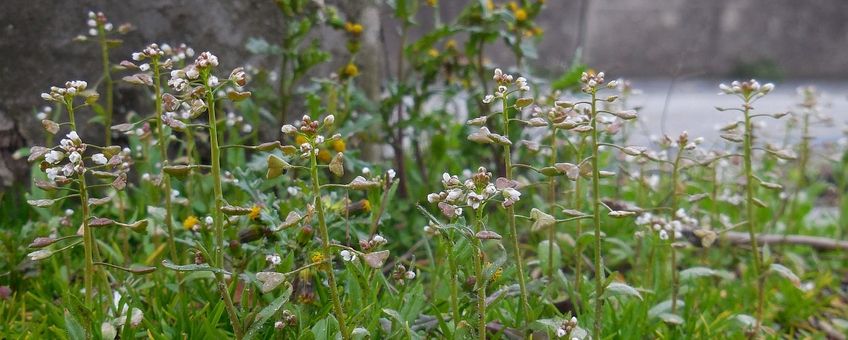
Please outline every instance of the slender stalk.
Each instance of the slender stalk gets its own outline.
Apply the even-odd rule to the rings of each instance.
[[[344,339],[349,339],[350,335],[347,330],[345,315],[341,303],[332,264],[331,249],[328,228],[326,224],[323,204],[321,199],[320,186],[318,175],[318,169],[317,156],[315,152],[310,152],[311,165],[310,166],[312,187],[315,203],[321,236],[323,254],[326,259],[330,259],[329,266],[327,271],[329,288],[335,315],[338,322],[340,331]]]
[[[158,56],[154,56],[152,59],[154,78],[155,104],[156,119],[159,123],[158,135],[161,158],[163,168],[168,165],[168,137],[165,133],[166,126],[162,118],[162,104],[161,79]],[[165,213],[165,223],[168,234],[167,242],[171,257],[173,262],[177,260],[177,253],[174,239],[175,235],[173,231],[172,214],[172,199],[171,195],[172,189],[171,183],[169,175],[162,171],[161,173],[164,183]]]
[[[555,240],[556,224],[552,224],[549,228],[548,233],[549,250],[548,255],[548,276],[552,283],[553,281],[554,266],[553,259],[553,252]],[[557,153],[558,149],[557,144],[557,128],[553,128],[552,133],[551,150],[552,148],[551,160],[550,164],[552,165],[556,163],[557,159]],[[551,176],[549,180],[549,201],[552,206],[556,201],[556,181],[554,176]]]
[[[101,55],[104,81],[106,106],[104,119],[105,135],[105,146],[111,146],[111,129],[113,114],[113,102],[114,104],[113,92],[114,88],[113,81],[111,74],[111,67],[109,59],[109,52],[106,32],[103,24],[98,24],[98,31],[99,43],[101,47]]]
[[[519,245],[519,236],[517,231],[515,217],[514,204],[506,208],[508,217],[508,221],[516,260],[518,280],[519,281],[521,305],[520,303],[519,313],[523,319],[523,326],[528,326],[529,320],[528,316],[530,309],[528,299],[528,295],[525,280],[523,261]],[[509,139],[509,110],[506,95],[502,99],[503,135]],[[504,145],[504,162],[506,178],[512,181],[511,149],[509,145]]]
[[[453,240],[446,237],[446,245],[447,255],[450,273],[450,299],[452,318],[455,325],[459,323],[461,319],[460,317],[458,303],[458,292],[457,281],[458,283],[457,266],[456,261],[453,255]]]
[[[95,310],[93,303],[93,280],[94,274],[93,249],[95,245],[91,229],[89,223],[90,212],[88,202],[88,193],[84,173],[79,173],[78,178],[83,228],[84,264],[85,267],[84,272],[85,304],[91,311]],[[75,114],[72,98],[66,104],[72,131],[76,131]]]
[[[220,149],[218,139],[217,122],[215,110],[215,101],[213,89],[207,88],[207,95],[206,99],[208,107],[208,117],[210,130],[211,164],[212,168],[211,173],[213,181],[213,187],[215,206],[213,213],[214,218],[215,250],[215,265],[220,268],[224,268],[224,258],[223,251],[225,246],[223,235],[223,217],[222,212],[223,198],[221,178],[220,155]],[[236,339],[241,339],[243,335],[237,312],[229,293],[223,274],[217,271],[215,275],[219,291],[225,303],[228,314],[234,333]],[[208,74],[204,74],[203,79],[204,84],[208,84]]]
[[[593,201],[594,240],[595,290],[595,295],[593,339],[601,339],[602,317],[602,307],[604,288],[604,271],[601,254],[601,236],[600,213],[601,209],[600,188],[599,161],[599,139],[597,128],[597,110],[596,106],[597,96],[597,90],[593,88],[591,92],[591,114],[592,136],[592,169]]]
[[[485,302],[486,296],[486,284],[483,272],[483,263],[485,254],[482,247],[482,240],[475,238],[478,249],[478,253],[475,257],[475,270],[477,290],[478,325],[479,338],[482,340],[486,340],[486,306]],[[482,207],[476,210],[475,233],[479,233],[482,229]]]
[[[753,138],[752,125],[750,114],[750,99],[746,97],[744,107],[744,120],[745,125],[744,140],[744,167],[746,179],[746,213],[748,229],[750,237],[750,243],[753,255],[753,263],[752,267],[754,275],[757,281],[757,303],[755,317],[756,320],[755,325],[754,334],[758,334],[762,323],[762,318],[764,302],[764,277],[761,277],[762,263],[756,238],[756,224],[754,212],[754,180],[752,162],[752,140]]]
[[[672,279],[671,313],[675,315],[677,308],[677,300],[679,284],[679,277],[677,269],[677,259],[676,248],[673,246],[676,241],[676,231],[672,230],[670,234],[670,248],[671,254],[670,267]],[[678,151],[673,165],[672,174],[671,214],[676,214],[678,207],[678,193],[679,165],[685,145],[678,145]]]
[[[575,291],[578,297],[581,291],[583,262],[583,246],[577,241],[576,258],[577,258],[575,272]],[[583,199],[581,180],[579,176],[575,180],[574,184],[575,188],[574,193],[574,206],[579,210],[582,205]],[[576,221],[576,235],[575,239],[578,239],[583,232],[583,223],[581,218]],[[582,157],[583,151],[584,140],[581,139],[580,146],[577,151],[577,158]]]

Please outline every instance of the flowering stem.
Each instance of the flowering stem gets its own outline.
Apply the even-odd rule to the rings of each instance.
[[[93,284],[94,268],[92,250],[94,246],[94,242],[90,227],[88,222],[90,213],[88,203],[88,193],[84,173],[80,173],[78,176],[79,191],[81,206],[83,229],[84,263],[85,268],[84,275],[85,299],[85,304],[90,310],[94,310],[93,301]],[[72,99],[66,103],[72,132],[76,131],[75,114]]]
[[[479,238],[476,238],[476,245],[478,249],[478,253],[475,257],[475,271],[477,290],[478,328],[479,338],[484,340],[486,337],[486,306],[485,302],[486,294],[486,284],[483,272],[483,263],[485,254],[484,254],[482,242]],[[482,217],[483,208],[482,206],[475,211],[476,215],[475,226],[475,233],[479,233],[482,229],[483,224]]]
[[[575,281],[575,291],[578,297],[581,291],[583,260],[583,247],[581,243],[577,242],[576,256]],[[579,175],[574,182],[575,189],[574,192],[574,203],[579,210],[582,202],[583,202],[581,181]],[[581,218],[576,221],[576,235],[575,239],[579,238],[583,231],[583,223]],[[585,140],[581,139],[580,146],[577,152],[578,158],[582,157],[584,144]]]
[[[330,241],[328,229],[326,224],[323,205],[321,199],[319,178],[318,177],[318,165],[316,152],[309,150],[311,163],[310,165],[312,186],[322,243],[322,251],[325,259],[329,259],[329,263],[327,271],[329,288],[335,315],[338,322],[340,331],[344,339],[349,339],[350,335],[347,330],[344,311],[342,307],[334,273],[332,262]]]
[[[168,138],[165,133],[166,126],[162,118],[162,103],[161,82],[158,56],[152,57],[152,65],[154,76],[155,105],[156,119],[159,123],[158,133],[161,158],[163,169],[169,162],[167,153],[168,147]],[[177,261],[177,254],[174,237],[172,218],[172,200],[171,195],[172,189],[169,175],[162,171],[161,173],[164,183],[165,209],[165,223],[168,234],[167,241],[172,261]]]
[[[553,258],[555,238],[555,224],[551,224],[548,231],[548,273],[549,278],[553,283],[554,264]],[[552,133],[551,150],[552,148],[551,165],[555,164],[557,157],[557,128],[553,128]],[[550,204],[555,204],[556,200],[556,182],[555,177],[551,176],[549,180],[549,186]]]
[[[601,254],[601,236],[600,213],[601,209],[600,190],[599,157],[599,144],[597,126],[597,114],[596,101],[597,89],[593,88],[591,92],[591,114],[592,136],[592,169],[593,201],[594,239],[595,244],[594,255],[595,277],[595,295],[593,339],[601,339],[602,317],[602,306],[604,287],[604,271]]]
[[[679,282],[679,277],[677,269],[677,258],[676,249],[674,245],[676,241],[676,231],[672,230],[670,234],[670,247],[671,254],[670,267],[672,278],[671,314],[675,314],[677,309],[677,301]],[[672,175],[671,211],[674,215],[678,209],[678,195],[679,165],[685,145],[678,145],[678,151],[673,164]]]
[[[101,47],[101,54],[104,80],[106,95],[106,104],[104,120],[105,132],[105,146],[111,146],[111,128],[113,112],[113,83],[110,66],[108,44],[105,30],[103,25],[98,25],[98,31],[99,43]]]
[[[525,281],[523,263],[519,246],[518,234],[515,219],[514,205],[509,205],[506,209],[508,217],[508,221],[516,260],[518,280],[520,289],[521,301],[519,313],[523,319],[523,325],[528,327],[528,314],[530,310],[528,300],[528,296]],[[507,102],[508,97],[505,95],[502,99],[503,135],[508,138],[509,134],[509,110]],[[508,180],[512,180],[511,149],[509,145],[504,145],[504,157],[505,175]]]
[[[454,324],[455,326],[461,321],[458,307],[457,266],[453,251],[453,240],[447,237],[446,238],[446,245],[447,255],[450,272],[450,300],[452,316]]]
[[[220,149],[218,141],[217,122],[215,110],[215,101],[213,89],[207,88],[206,98],[208,109],[210,133],[211,161],[215,209],[213,213],[214,218],[215,248],[215,264],[220,268],[224,268],[224,258],[223,251],[224,247],[223,230],[223,218],[222,214],[223,198],[221,179],[220,154]],[[242,339],[242,332],[236,309],[229,294],[223,274],[217,271],[215,275],[219,291],[225,303],[228,314],[234,333],[236,339]],[[208,73],[203,78],[204,85],[208,83]]]
[[[754,183],[755,179],[753,175],[752,162],[752,140],[753,136],[751,119],[750,114],[750,99],[746,97],[743,111],[745,120],[744,147],[744,164],[746,180],[746,208],[747,222],[750,238],[750,242],[753,255],[753,272],[757,282],[757,305],[756,309],[754,334],[758,334],[762,323],[762,319],[764,300],[764,277],[761,276],[762,265],[756,238],[756,228],[754,210]]]

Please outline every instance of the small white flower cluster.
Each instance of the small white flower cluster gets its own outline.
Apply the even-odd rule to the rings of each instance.
[[[86,146],[81,140],[76,131],[72,131],[67,134],[65,138],[60,141],[59,148],[63,151],[53,150],[49,151],[44,157],[45,162],[50,166],[45,171],[49,180],[55,182],[85,171],[84,165],[82,161],[82,156],[85,152]],[[64,166],[60,166],[60,162],[67,156],[68,162]]]
[[[340,254],[342,258],[345,262],[353,262],[357,260],[358,258],[357,254],[355,252],[347,250],[341,250]]]
[[[228,127],[240,127],[240,129],[243,133],[248,134],[252,132],[253,128],[251,124],[244,122],[243,116],[237,115],[233,112],[228,112],[226,118],[225,125]]]
[[[483,98],[483,103],[488,104],[493,102],[497,98],[505,98],[510,92],[510,86],[513,86],[515,91],[526,92],[530,90],[530,88],[525,77],[514,78],[513,75],[504,73],[500,68],[495,68],[493,79],[498,85],[495,93],[487,95]]]
[[[161,44],[161,50],[175,62],[177,62],[191,58],[195,56],[195,52],[192,48],[187,46],[187,45],[183,43],[175,47],[173,47],[168,44]]]
[[[387,241],[389,240],[378,234],[373,236],[370,240],[366,240],[362,239],[359,243],[361,250],[367,252],[376,249],[385,245],[389,242]]]
[[[572,316],[569,320],[563,320],[559,327],[556,330],[556,334],[557,338],[562,338],[566,336],[571,335],[577,327],[578,321],[576,317]],[[577,339],[576,337],[571,339]]]
[[[41,98],[48,101],[61,102],[65,100],[67,96],[73,97],[79,95],[86,90],[87,86],[87,81],[75,80],[73,81],[68,81],[65,83],[65,87],[52,86],[49,93],[42,93]]]
[[[282,263],[281,258],[278,254],[274,253],[276,254],[270,254],[265,257],[266,262],[273,266],[276,266]]]
[[[52,107],[48,106],[44,106],[41,111],[37,112],[35,117],[39,120],[44,120],[48,118],[50,113],[52,113]]]
[[[318,147],[327,142],[337,141],[343,137],[339,134],[335,134],[328,140],[322,135],[316,134],[323,128],[329,127],[334,124],[335,118],[333,115],[326,116],[320,124],[317,120],[313,120],[309,115],[304,115],[299,123],[299,128],[291,124],[282,125],[281,132],[288,135],[295,135],[299,134],[307,136],[315,136],[312,139],[302,143],[298,146],[302,157],[309,157],[311,153],[317,155],[320,151]]]
[[[611,81],[605,85],[605,73],[603,72],[596,73],[589,71],[591,72],[582,72],[580,81],[583,84],[582,91],[586,93],[590,93],[597,90],[603,86],[605,86],[608,88],[613,89],[618,87],[618,81],[616,80]]]
[[[412,269],[408,270],[403,264],[398,264],[392,273],[392,278],[400,285],[405,285],[406,281],[415,279],[417,275]]]
[[[774,89],[774,84],[768,83],[762,86],[755,78],[750,80],[741,82],[739,81],[733,81],[729,86],[723,83],[719,85],[721,92],[718,94],[724,94],[741,96],[743,98],[752,99],[764,96]]]
[[[657,233],[657,236],[662,240],[667,240],[672,232],[673,232],[676,239],[682,238],[683,225],[697,225],[699,221],[687,215],[684,209],[680,208],[675,212],[674,217],[671,221],[659,216],[656,216],[648,212],[644,213],[635,219],[635,223],[640,226],[644,226],[649,231]],[[637,232],[637,236],[641,236],[643,232]]]
[[[111,31],[114,27],[112,23],[108,22],[108,20],[103,12],[98,12],[88,11],[88,17],[87,24],[89,28],[88,32],[90,36],[98,36],[98,26],[102,25],[103,29],[107,32]]]
[[[463,207],[469,207],[476,210],[482,207],[499,193],[504,198],[503,207],[509,207],[520,199],[521,194],[516,188],[518,183],[504,178],[498,178],[495,183],[491,183],[491,173],[481,166],[477,172],[473,174],[462,183],[457,176],[446,173],[442,174],[442,184],[445,190],[427,195],[428,202],[436,204],[444,215],[449,218],[454,218],[463,214]]]

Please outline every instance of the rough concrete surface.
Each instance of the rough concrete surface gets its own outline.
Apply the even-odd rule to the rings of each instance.
[[[540,69],[561,70],[572,61],[577,42],[581,5],[587,5],[585,57],[595,68],[607,70],[608,74],[630,76],[725,75],[741,62],[770,60],[788,77],[848,77],[848,0],[549,0],[538,22],[547,32],[534,65]],[[210,50],[218,55],[226,68],[246,63],[275,65],[276,61],[258,59],[247,52],[244,45],[249,37],[262,37],[270,41],[278,40],[281,18],[272,0],[207,1],[201,0],[1,0],[0,6],[0,124],[4,129],[0,131],[0,162],[9,162],[8,155],[18,147],[40,140],[42,134],[32,112],[44,104],[38,95],[50,87],[71,79],[80,79],[95,83],[100,75],[99,53],[95,45],[71,42],[73,37],[86,32],[86,13],[90,10],[102,10],[116,26],[126,21],[138,28],[126,36],[124,45],[113,52],[113,63],[150,42],[187,43],[199,51]],[[121,85],[116,94],[116,111],[118,115],[130,108],[138,94]],[[390,20],[383,20],[384,41],[391,52],[396,50],[397,30]],[[338,35],[330,31],[316,32],[331,51],[344,50]],[[468,2],[442,0],[441,15],[447,21]],[[512,62],[506,49],[489,48],[493,62],[508,66]],[[432,14],[423,9],[420,32],[432,23]],[[19,167],[7,164],[0,171]],[[81,131],[85,134],[93,135],[100,131]],[[385,69],[395,70],[390,60]]]

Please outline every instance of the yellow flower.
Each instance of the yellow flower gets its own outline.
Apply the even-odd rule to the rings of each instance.
[[[451,39],[447,41],[445,45],[445,49],[452,50],[456,49],[457,45],[457,41],[453,39]]]
[[[370,212],[371,210],[371,204],[369,200],[365,199],[364,199],[361,201],[363,206],[363,210],[366,212]]]
[[[533,34],[536,36],[540,36],[544,34],[544,29],[538,26],[537,26],[533,28]]]
[[[436,7],[438,4],[438,0],[426,0],[426,2],[429,6],[434,7]]]
[[[324,163],[328,163],[332,158],[331,154],[325,149],[320,149],[317,155],[318,160]]]
[[[331,145],[334,151],[339,152],[344,152],[346,149],[346,144],[344,140],[340,139],[337,139],[333,141],[332,140]]]
[[[359,35],[363,31],[363,27],[361,24],[357,23],[347,22],[344,27],[347,32],[353,35]]]
[[[313,263],[316,263],[323,262],[325,259],[324,255],[320,252],[313,252],[310,258]]]
[[[353,63],[349,63],[344,67],[343,71],[343,75],[348,78],[356,77],[359,73],[358,67],[354,64]]]
[[[199,221],[197,217],[193,215],[189,215],[183,222],[183,226],[186,230],[190,230],[195,226],[199,224]]]
[[[439,51],[437,50],[438,49],[432,48],[428,50],[428,53],[430,57],[435,58],[439,56]]]
[[[295,138],[295,143],[298,147],[308,141],[307,138],[301,135],[297,135]]]
[[[510,10],[514,12],[515,11],[518,9],[519,9],[519,7],[516,2],[512,1],[508,3],[507,6]]]
[[[491,0],[487,0],[486,6],[489,11],[494,10],[494,8],[495,6],[493,1]]]
[[[496,281],[501,277],[503,272],[503,268],[502,267],[498,267],[492,276],[492,281]]]
[[[260,216],[261,208],[257,205],[254,204],[251,208],[249,213],[248,216],[250,220],[255,220]]]
[[[524,9],[520,8],[517,9],[513,11],[517,22],[522,22],[526,20],[528,16],[526,11]]]

